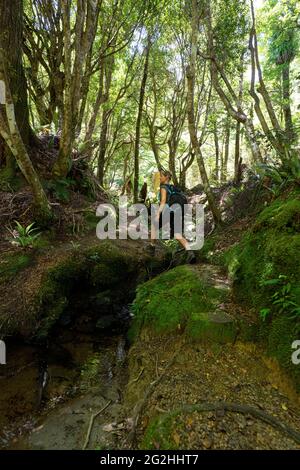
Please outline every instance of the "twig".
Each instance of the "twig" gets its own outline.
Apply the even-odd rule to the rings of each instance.
[[[158,378],[159,377],[158,368],[158,355],[156,352],[156,362],[155,366],[156,370],[156,377]]]
[[[132,380],[127,384],[130,385],[133,383],[137,382],[141,376],[144,370],[144,367],[143,367],[136,378]]]
[[[95,418],[103,412],[112,402],[112,400],[109,400],[107,404],[100,410],[94,414],[92,414],[90,420],[88,429],[85,441],[82,449],[84,450],[87,448],[89,441]]]

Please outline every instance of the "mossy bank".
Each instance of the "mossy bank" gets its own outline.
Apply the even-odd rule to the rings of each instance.
[[[41,340],[47,337],[51,329],[58,321],[67,324],[74,320],[81,321],[81,329],[87,329],[90,318],[100,328],[109,327],[117,312],[134,298],[136,285],[163,270],[169,262],[162,256],[153,259],[146,254],[143,245],[130,241],[111,241],[99,242],[95,236],[81,240],[78,244],[66,243],[41,250],[22,250],[17,248],[1,256],[0,288],[2,299],[0,310],[1,332],[2,337],[10,336]]]
[[[293,378],[298,389],[300,389],[300,366],[294,365],[291,359],[293,341],[300,339],[300,191],[298,187],[288,191],[266,206],[257,217],[249,230],[245,232],[241,240],[233,246],[221,253],[215,253],[211,239],[207,247],[213,252],[209,255],[211,260],[226,267],[233,281],[233,288],[237,300],[253,310],[260,324],[257,334],[257,339],[265,342],[269,354],[277,358],[280,364]]]

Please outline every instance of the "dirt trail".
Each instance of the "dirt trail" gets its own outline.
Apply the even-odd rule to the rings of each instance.
[[[177,336],[167,338],[152,338],[147,341],[139,342],[130,350],[131,361],[136,364],[135,375],[139,377],[139,371],[143,370],[140,379],[128,388],[129,402],[133,405],[135,401],[145,393],[150,384],[162,373],[176,351],[180,350],[173,365],[168,369],[148,400],[140,417],[137,432],[137,441],[141,443],[143,435],[151,417],[158,415],[162,416],[184,404],[191,404],[211,402],[227,402],[248,405],[264,411],[300,432],[300,404],[299,399],[290,382],[277,365],[265,356],[263,350],[254,344],[237,342],[236,344],[217,345],[189,344],[185,343],[183,337]],[[229,412],[210,412],[181,414],[172,421],[168,431],[158,427],[152,439],[147,440],[147,444],[154,448],[163,448],[167,441],[176,448],[191,449],[300,449],[299,445],[280,431],[249,415]]]
[[[56,408],[40,422],[34,423],[26,443],[27,448],[74,448],[81,449],[86,437],[90,417],[108,404],[107,408],[95,418],[88,441],[87,448],[94,449],[130,448],[185,449],[300,449],[300,444],[279,429],[268,424],[248,413],[227,412],[223,410],[199,412],[181,412],[174,417],[169,413],[184,405],[202,404],[216,402],[227,402],[251,406],[266,413],[300,433],[300,400],[289,380],[275,362],[269,359],[259,345],[238,341],[225,344],[194,342],[185,338],[184,331],[179,330],[172,335],[158,336],[147,330],[131,347],[127,358],[106,390],[95,389],[87,390],[78,397]],[[215,266],[198,264],[192,267],[198,275],[225,289],[230,289],[230,280]],[[220,307],[234,319],[243,316],[246,321],[253,321],[251,315],[230,299]],[[139,414],[135,415],[138,406],[149,391]],[[133,416],[138,418],[133,440]],[[148,429],[154,418],[160,418],[160,422]],[[16,448],[22,448],[22,443],[16,443]],[[62,257],[66,251],[62,248]]]
[[[237,341],[225,344],[192,342],[186,339],[183,332],[167,337],[156,337],[150,332],[145,332],[129,351],[130,381],[136,379],[127,389],[127,400],[132,407],[143,397],[153,382],[162,374],[162,378],[157,384],[146,401],[139,416],[135,442],[128,443],[125,437],[123,444],[155,448],[208,449],[300,449],[300,444],[278,429],[247,413],[243,414],[221,410],[204,412],[180,413],[172,418],[170,412],[186,405],[224,402],[251,406],[272,416],[300,433],[300,399],[293,387],[292,383],[275,361],[267,357],[262,347],[255,343]],[[213,285],[230,289],[230,282],[224,273],[214,266],[198,264],[192,268],[203,279],[207,279]],[[239,305],[229,296],[228,302],[220,306],[233,320],[243,318],[248,324],[254,321],[253,315]],[[161,421],[149,430],[148,426],[155,417],[160,417]],[[167,367],[173,359],[171,366]]]

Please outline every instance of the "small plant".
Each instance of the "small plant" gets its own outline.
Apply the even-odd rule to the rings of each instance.
[[[70,241],[72,247],[74,250],[78,250],[80,247],[80,243],[76,242],[72,240],[71,243]]]
[[[259,315],[262,320],[265,321],[268,316],[270,315],[271,311],[271,309],[269,308],[264,308],[260,310]]]
[[[51,191],[55,198],[63,202],[68,202],[70,198],[70,191],[74,185],[75,184],[75,180],[68,178],[60,178],[62,179],[58,179],[51,181],[47,181],[46,184],[46,188]]]
[[[34,227],[35,222],[32,223],[25,227],[21,225],[18,221],[15,221],[16,227],[14,230],[8,229],[12,236],[9,240],[13,245],[24,247],[33,246],[34,243],[36,239],[40,236],[41,232],[34,233],[37,229],[38,228]]]
[[[292,286],[287,276],[280,274],[278,278],[266,280],[261,282],[261,286],[278,286],[276,291],[271,297],[273,306],[278,313],[286,313],[291,314],[291,318],[300,318],[300,307],[295,301],[295,297],[291,291]],[[260,310],[260,316],[264,322],[271,312],[271,308],[264,308]]]

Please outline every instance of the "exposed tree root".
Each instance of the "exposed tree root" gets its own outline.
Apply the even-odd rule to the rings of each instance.
[[[95,418],[103,412],[112,402],[112,400],[109,400],[107,404],[100,410],[94,414],[92,414],[90,420],[88,430],[87,432],[85,441],[82,449],[84,450],[87,448],[92,430]]]
[[[150,383],[148,388],[144,396],[136,406],[134,410],[133,420],[133,424],[131,432],[129,434],[127,439],[131,446],[135,443],[136,437],[136,431],[139,419],[142,412],[149,398],[153,392],[155,388],[162,379],[167,371],[174,363],[178,354],[181,352],[182,346],[173,356],[169,363],[166,366],[164,370],[160,376],[155,380]]]
[[[242,414],[248,414],[255,418],[260,420],[271,426],[276,429],[284,433],[289,437],[293,439],[297,444],[300,444],[300,433],[278,419],[274,417],[266,412],[251,406],[234,403],[224,402],[220,402],[210,403],[204,402],[206,403],[194,404],[186,404],[170,412],[173,414],[188,413],[195,411],[202,412],[217,411],[221,410],[222,411],[234,412]]]

